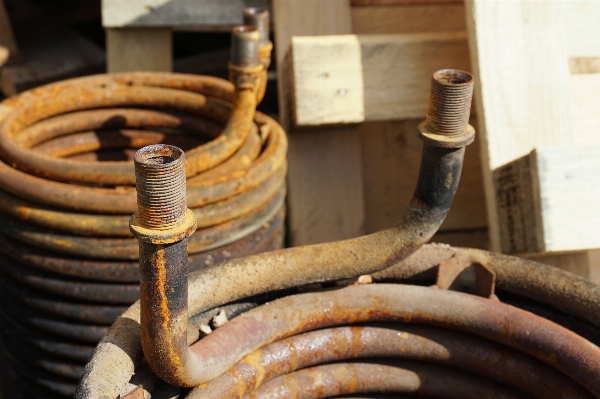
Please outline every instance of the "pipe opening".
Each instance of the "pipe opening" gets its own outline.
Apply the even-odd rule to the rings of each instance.
[[[459,137],[465,134],[469,120],[474,81],[473,76],[466,72],[460,70],[450,69],[444,69],[434,73],[431,80],[431,87],[426,125],[426,129],[430,133],[441,135],[448,137]]]
[[[137,151],[135,155],[135,162],[141,164],[149,166],[150,165],[161,165],[165,167],[175,165],[169,165],[181,159],[184,153],[181,149],[173,146],[161,144],[147,146]]]
[[[460,70],[448,69],[436,71],[433,75],[433,79],[441,84],[450,86],[470,84],[473,80],[473,76],[466,72]]]
[[[179,224],[183,219],[187,208],[186,187],[185,156],[183,150],[171,145],[159,144],[144,147],[136,152],[134,157],[138,211],[139,220],[141,225],[147,228],[162,230],[171,228]]]

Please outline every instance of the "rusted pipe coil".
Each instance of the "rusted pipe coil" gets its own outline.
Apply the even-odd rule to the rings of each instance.
[[[48,85],[15,96],[0,104],[0,158],[0,205],[4,259],[0,263],[3,324],[9,328],[18,325],[31,340],[21,340],[22,352],[7,346],[8,356],[18,357],[18,375],[29,382],[37,397],[72,396],[76,381],[74,372],[79,373],[91,350],[85,343],[94,344],[104,333],[114,317],[139,296],[137,246],[128,229],[129,215],[136,208],[133,169],[129,170],[129,149],[162,142],[180,145],[188,149],[188,197],[201,227],[192,239],[190,270],[213,265],[233,257],[281,248],[283,236],[286,137],[281,127],[270,118],[253,111],[261,96],[250,86],[237,90],[231,83],[214,78],[172,74],[135,73],[86,77]],[[33,354],[40,354],[41,361],[35,362]]]
[[[48,291],[56,295],[66,295],[87,300],[94,297],[97,301],[127,304],[139,297],[139,284],[125,285],[107,285],[103,287],[93,283],[85,284],[70,283],[54,276],[54,280],[42,279],[34,280],[33,285],[37,287],[40,291],[24,300],[29,309],[13,312],[9,322],[5,321],[0,322],[14,329],[23,323],[18,335],[25,338],[24,345],[38,349],[55,359],[56,364],[52,365],[52,370],[40,371],[34,366],[36,381],[43,375],[47,384],[40,388],[45,398],[53,388],[52,380],[70,378],[57,371],[63,368],[80,371],[92,352],[93,346],[106,331],[107,327],[100,328],[96,325],[110,325],[109,318],[122,312],[123,308],[119,305],[104,306],[79,304],[49,297],[47,303],[45,295],[41,291]],[[283,214],[279,213],[275,220],[256,232],[236,242],[208,252],[199,254],[193,267],[200,268],[219,263],[236,255],[244,255],[277,249],[282,245]],[[9,308],[16,310],[23,307],[19,305],[20,301],[16,300],[10,302]],[[69,396],[73,395],[77,378],[69,383]],[[73,343],[80,342],[83,337],[88,341],[88,346]],[[23,273],[27,268],[21,265],[17,270]],[[131,268],[137,275],[137,266],[132,264]],[[30,283],[32,276],[24,275]],[[11,277],[2,277],[7,281],[12,281]],[[14,355],[23,357],[23,353],[19,352]],[[70,316],[70,320],[65,321],[65,317]],[[66,387],[61,384],[61,392]],[[52,340],[54,335],[59,340]],[[21,368],[29,366],[21,364]],[[32,274],[39,276],[37,271]],[[120,295],[117,290],[123,290]],[[26,378],[20,375],[20,380]],[[32,381],[34,387],[37,383]]]
[[[340,327],[314,331],[294,336],[267,346],[245,358],[203,387],[197,388],[189,394],[189,398],[199,398],[240,397],[251,392],[264,381],[268,381],[283,375],[316,365],[355,359],[400,359],[437,364],[475,374],[518,389],[534,398],[546,398],[555,397],[559,394],[571,398],[593,398],[590,394],[554,369],[524,354],[488,340],[449,330],[416,325],[383,324],[372,326]]]
[[[454,329],[460,329],[471,334],[484,335],[488,338],[499,343],[497,344],[490,343],[486,345],[498,348],[498,351],[492,353],[498,353],[500,357],[503,354],[510,356],[511,350],[505,348],[503,345],[515,348],[524,353],[528,353],[528,355],[522,354],[515,355],[510,359],[522,359],[529,366],[523,366],[523,362],[512,374],[499,372],[495,373],[499,369],[492,367],[488,368],[484,367],[485,363],[483,364],[471,363],[474,369],[479,368],[478,374],[491,375],[495,378],[504,378],[501,382],[506,383],[506,378],[512,378],[513,381],[526,379],[527,378],[539,378],[550,378],[562,387],[561,389],[555,389],[551,386],[549,386],[549,390],[555,390],[553,396],[546,396],[549,397],[559,397],[563,398],[578,397],[584,398],[597,397],[586,391],[578,384],[571,381],[567,383],[563,383],[563,381],[572,380],[572,376],[580,381],[583,381],[583,385],[588,384],[600,384],[600,376],[594,368],[594,362],[600,361],[600,357],[598,357],[598,348],[581,338],[555,325],[546,321],[541,320],[535,316],[521,311],[519,314],[518,310],[504,305],[500,303],[467,295],[435,290],[428,288],[405,286],[399,285],[401,286],[394,286],[390,289],[385,288],[385,286],[380,287],[392,295],[389,300],[384,300],[385,304],[395,305],[396,304],[401,307],[406,306],[407,301],[415,306],[406,316],[403,316],[403,320],[419,324],[431,324],[439,326],[442,325]],[[263,313],[264,312],[254,313],[254,315],[261,314],[264,316],[257,316],[261,320],[259,324],[253,323],[246,323],[242,320],[246,317],[242,316],[232,320],[222,327],[200,341],[199,344],[205,345],[204,348],[212,348],[216,349],[221,346],[213,347],[212,343],[223,339],[229,342],[234,339],[241,344],[240,340],[245,341],[249,341],[254,339],[253,334],[247,334],[247,329],[250,325],[260,327],[256,332],[261,332],[263,326],[271,326],[272,324],[263,317],[268,313],[276,319],[269,319],[276,324],[291,322],[297,328],[307,328],[311,329],[318,328],[320,324],[312,317],[314,317],[326,319],[331,316],[332,317],[337,314],[340,314],[341,319],[337,321],[342,323],[353,322],[359,322],[363,314],[365,317],[378,318],[384,317],[382,307],[382,302],[384,297],[378,290],[381,288],[376,286],[371,287],[367,286],[359,286],[357,287],[349,287],[342,290],[334,291],[329,291],[324,293],[306,294],[300,295],[297,299],[293,298],[286,298],[295,302],[297,306],[287,306],[290,304],[278,304],[272,303],[266,306],[273,306],[272,311],[275,307],[282,306],[287,310],[283,311],[278,311]],[[322,342],[313,335],[305,338],[301,335],[296,336],[277,343],[272,344],[264,348],[260,351],[249,355],[247,359],[242,361],[235,367],[236,360],[234,360],[229,364],[233,367],[226,373],[211,382],[197,393],[199,395],[201,391],[204,392],[218,392],[217,397],[223,397],[218,395],[223,394],[224,391],[220,390],[216,391],[212,390],[215,386],[221,389],[229,387],[236,387],[236,393],[240,386],[239,384],[246,384],[250,387],[254,387],[256,382],[262,379],[267,380],[270,372],[267,370],[274,370],[275,375],[279,372],[285,372],[294,371],[292,369],[310,366],[310,358],[318,362],[320,358],[323,362],[338,360],[341,358],[328,358],[325,348],[329,349],[330,353],[341,353],[340,357],[343,358],[343,353],[348,353],[350,358],[360,357],[360,350],[365,350],[364,354],[376,351],[372,353],[378,357],[382,357],[382,352],[376,352],[379,351],[384,351],[390,344],[387,340],[383,346],[378,339],[373,338],[371,342],[374,345],[356,346],[358,342],[356,338],[352,339],[352,335],[348,336],[348,332],[344,332],[344,328],[350,328],[348,327],[343,327],[338,331],[337,329],[329,330],[320,330],[325,332],[317,331],[309,334],[316,334],[317,337],[320,334],[330,334],[326,331],[331,331],[331,334],[328,338],[335,341],[337,345],[328,345],[327,342]],[[474,254],[479,258],[488,257],[493,257],[495,256],[484,251],[473,251],[469,254],[469,250],[462,250],[453,248],[434,246],[426,246],[414,255],[421,256],[411,264],[411,258],[409,258],[404,262],[393,267],[389,270],[395,269],[395,275],[403,275],[403,277],[409,277],[420,276],[423,272],[434,271],[436,269],[440,256],[437,252],[441,249],[445,254],[441,257],[450,258],[456,254],[461,255],[461,252],[466,255]],[[445,355],[441,357],[445,357],[452,367],[453,362],[461,363],[462,367],[468,367],[464,364],[468,364],[468,360],[458,356],[457,352],[449,352],[455,355],[449,358],[448,351],[457,350],[447,343],[450,341],[455,342],[459,346],[461,334],[432,328],[413,326],[396,327],[384,325],[386,326],[379,326],[376,328],[392,329],[398,329],[409,334],[416,334],[421,338],[427,331],[431,331],[429,338],[435,336],[435,342]],[[517,272],[517,274],[521,274],[519,269],[522,265],[528,267],[522,274],[519,283],[523,285],[527,285],[535,281],[535,277],[527,277],[532,275],[530,271],[536,271],[539,273],[533,273],[533,275],[542,274],[551,268],[528,261],[506,256],[501,256],[502,259],[498,259],[494,262],[490,262],[487,264],[491,269],[500,271],[499,276],[500,274],[512,271]],[[590,356],[592,359],[581,361],[583,359],[578,359],[573,362],[567,363],[568,367],[571,367],[571,376],[567,378],[564,374],[557,378],[556,374],[562,374],[554,368],[560,363],[560,360],[550,359],[559,353],[565,353],[558,350],[549,349],[555,344],[560,347],[563,342],[568,342],[573,343],[572,337],[575,336],[574,341],[579,343],[585,347],[578,351],[575,346],[565,347],[564,350],[571,350],[571,354]],[[571,284],[578,285],[585,280],[558,270],[557,273],[550,274],[549,283],[545,286],[537,287],[537,292],[521,292],[522,295],[539,295],[542,297],[550,297],[551,289],[546,292],[546,287],[554,285]],[[300,327],[288,317],[296,316],[297,312],[303,307],[302,304],[304,304],[304,308],[312,308],[313,312],[312,315],[305,320],[310,320],[310,323],[303,325],[306,327]],[[357,299],[360,296],[356,290],[364,290],[371,291],[376,290],[377,294],[371,292],[363,297],[372,306],[372,313],[366,310],[362,312],[357,311]],[[481,343],[488,342],[484,339],[475,337],[469,335],[464,338],[470,343],[466,347],[472,358],[477,356],[477,350],[478,346],[477,342]],[[91,388],[91,386],[97,384],[102,386],[106,381],[97,380],[92,383],[93,380],[89,380],[90,375],[88,373],[87,378],[83,380],[89,384],[87,387],[80,387],[80,397],[105,397],[101,395],[96,396],[91,393],[95,391],[86,391],[86,388]],[[536,385],[532,385],[530,380],[525,386],[521,386],[519,389],[532,397],[544,397],[543,390]],[[481,310],[486,317],[485,321],[478,325],[482,327],[474,327],[478,324],[478,319],[463,315],[463,310],[467,309],[467,313],[472,309],[476,309],[481,305],[485,307]],[[449,319],[443,319],[436,318],[435,314],[431,312],[424,312],[423,308],[425,307],[436,312],[441,308],[445,309],[444,312],[447,310],[450,314],[454,313],[456,316],[452,323]],[[134,307],[124,314],[119,320],[126,323],[122,326],[124,327],[128,324],[136,325],[136,321],[135,313],[138,310]],[[289,342],[299,342],[296,340],[304,340],[306,342],[312,344],[314,351],[307,350],[307,353],[300,354],[296,349],[301,349],[302,345],[298,343],[293,345]],[[520,374],[518,370],[524,371],[522,367],[538,367],[537,365],[546,371],[542,375],[521,372]],[[222,346],[217,356],[213,358],[207,355],[206,359],[209,364],[214,364],[215,361],[221,361],[230,355],[223,353]],[[207,283],[206,277],[215,278],[215,276],[208,276],[200,274],[196,274],[192,276],[192,284],[197,277],[202,284]],[[343,316],[336,310],[331,309],[328,311],[331,306],[335,307],[338,305],[348,309],[347,316]],[[598,295],[594,293],[595,289],[591,289],[583,290],[575,295],[591,296]],[[141,358],[141,348],[132,351],[133,348],[126,345],[122,347],[127,350],[129,354],[134,353]],[[536,339],[535,337],[539,337],[543,339],[539,344],[534,344],[528,343],[524,345],[519,343],[519,341],[524,339],[529,342]],[[106,351],[108,347],[101,345],[97,353],[97,356],[110,356]],[[597,302],[593,308],[585,308],[591,314],[600,310],[600,302]],[[345,347],[340,345],[341,343],[339,339],[335,338],[336,334],[341,334],[349,346]],[[409,292],[415,292],[420,296],[421,294],[426,296],[427,298],[420,297],[419,300],[413,301]],[[554,303],[551,301],[550,305],[556,306],[561,304],[565,298],[552,298]],[[406,345],[401,352],[403,353],[402,357],[404,358],[417,355],[410,355],[410,351]],[[579,374],[583,371],[576,369],[582,365],[588,367],[588,378],[584,377],[585,373]],[[548,327],[552,329],[552,334],[544,340],[544,335],[543,330]],[[496,319],[493,316],[494,312],[499,312],[505,315],[504,318]],[[512,284],[502,284],[502,280],[499,281],[499,286],[503,289],[510,288]],[[344,301],[333,300],[333,296],[344,295]],[[123,379],[120,383],[123,390],[130,388]],[[567,340],[557,339],[561,334],[565,334],[571,337]],[[235,324],[241,327],[240,334],[234,333],[232,335],[232,331],[236,330]],[[89,363],[87,373],[93,372],[93,363]],[[257,369],[256,370],[250,369],[244,364],[250,364]],[[524,323],[526,324],[516,322],[520,318],[524,318]],[[489,346],[487,346],[483,353],[489,354]],[[132,358],[131,361],[137,363],[140,358]],[[289,359],[290,364],[285,360],[287,355],[293,357]],[[567,293],[562,294],[568,297],[574,293],[565,292]],[[439,297],[441,301],[431,301],[435,297]],[[465,306],[466,303],[471,303],[476,307]],[[540,392],[537,396],[533,395],[532,391],[536,391]],[[317,303],[323,304],[325,307],[318,308]],[[362,331],[363,327],[357,327],[355,331]],[[471,328],[480,328],[484,328],[478,332]],[[192,294],[190,299],[190,303],[195,302],[191,299],[196,295]],[[541,363],[546,362],[551,364],[550,366],[546,366]],[[111,340],[116,337],[109,332],[109,336],[111,336]],[[238,396],[226,396],[229,397],[242,397],[243,392]],[[527,323],[531,324],[531,329],[527,329]],[[530,356],[532,355],[538,358],[538,360],[534,360]],[[512,365],[506,365],[507,369],[512,369]],[[308,359],[307,363],[303,363],[302,359]],[[211,397],[210,394],[209,396],[191,396],[194,397]],[[323,351],[320,350],[318,345],[322,345]],[[401,342],[407,342],[409,341],[403,338]],[[247,317],[254,318],[254,316],[250,316],[251,311]],[[563,362],[559,367],[566,366]],[[351,290],[346,293],[343,293],[344,290]],[[248,353],[253,351],[248,347]],[[271,362],[271,364],[266,364],[261,362]],[[587,386],[591,390],[596,388]],[[596,287],[592,285],[589,285],[589,288]],[[454,322],[459,324],[449,325]],[[460,299],[458,305],[456,299]],[[529,331],[531,335],[527,335],[527,331]],[[323,358],[318,357],[322,355],[326,357]],[[435,255],[430,258],[429,254]],[[234,355],[235,359],[240,356]],[[388,274],[385,279],[390,278]],[[523,334],[518,333],[520,329]],[[281,315],[288,315],[282,318]],[[435,362],[440,361],[439,357]],[[501,364],[504,361],[498,360]],[[448,365],[449,364],[444,362],[441,363]],[[192,395],[196,395],[195,390]],[[463,305],[462,300],[466,301]],[[346,319],[345,317],[350,317],[350,319]],[[421,356],[420,361],[424,359]],[[222,384],[225,379],[225,385]],[[341,304],[345,304],[345,306],[339,305]],[[397,330],[393,331],[397,334]],[[280,333],[276,333],[281,337]],[[407,337],[407,335],[403,335],[403,337]],[[239,348],[237,344],[235,348]],[[422,356],[422,352],[418,355]],[[281,353],[281,355],[277,355],[277,353]],[[224,365],[224,369],[228,368]],[[216,372],[217,376],[220,372]],[[332,296],[331,299],[327,296]],[[510,324],[511,327],[506,327]],[[246,331],[246,334],[241,331]],[[385,295],[387,299],[387,292]],[[556,333],[560,335],[553,335]],[[111,382],[114,384],[115,380]],[[377,273],[373,276],[376,277]],[[413,305],[407,305],[410,307]],[[124,370],[120,370],[122,373]],[[212,338],[208,340],[207,338]],[[306,346],[311,346],[307,344]],[[503,344],[499,346],[498,344]],[[254,350],[253,345],[251,345]],[[134,331],[129,332],[133,333]]]

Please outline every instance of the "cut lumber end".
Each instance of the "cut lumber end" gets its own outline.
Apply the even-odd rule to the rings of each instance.
[[[510,253],[526,254],[539,253],[558,253],[600,248],[600,238],[595,230],[600,221],[600,214],[597,210],[597,200],[600,196],[600,188],[597,183],[600,179],[600,145],[582,146],[550,146],[537,148],[529,154],[495,170],[494,175],[502,244],[502,251]]]

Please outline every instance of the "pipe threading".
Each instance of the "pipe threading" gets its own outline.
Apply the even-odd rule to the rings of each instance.
[[[183,221],[187,208],[186,187],[185,156],[183,150],[173,146],[160,144],[143,147],[137,151],[134,158],[139,222],[144,227],[152,229],[165,230],[178,225]]]
[[[260,35],[259,44],[261,47],[267,45],[269,41],[270,27],[269,12],[265,8],[255,7],[249,7],[244,10],[243,17],[244,25],[255,27],[259,32]]]
[[[474,80],[472,75],[464,71],[449,69],[436,71],[432,77],[426,126],[427,132],[451,137],[457,137],[463,135],[468,125],[474,84]]]
[[[259,45],[260,33],[255,27],[243,25],[241,26],[234,27],[232,31],[231,58],[231,64],[240,67],[249,67],[258,65],[259,61]]]

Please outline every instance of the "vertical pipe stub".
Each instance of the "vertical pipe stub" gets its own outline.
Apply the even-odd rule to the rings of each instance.
[[[182,150],[173,146],[160,144],[145,147],[137,151],[134,157],[138,211],[138,219],[141,226],[149,229],[160,230],[166,230],[181,224],[185,216],[187,208],[186,189],[185,156]]]
[[[185,158],[184,151],[177,147],[163,144],[157,144],[144,147],[137,151],[134,157],[138,210],[130,220],[130,229],[134,236],[144,243],[157,244],[168,244],[180,241],[190,236],[196,229],[197,224],[193,211],[187,208]]]
[[[464,71],[452,69],[444,69],[434,73],[432,77],[427,117],[425,121],[419,125],[419,130],[424,141],[428,142],[434,139],[441,142],[437,146],[450,147],[462,147],[473,141],[475,132],[469,124],[469,120],[474,83],[474,79],[472,75]]]
[[[267,9],[258,7],[249,7],[244,9],[243,16],[243,21],[244,25],[254,27],[259,31],[260,38],[259,39],[259,46],[262,47],[268,45],[269,41],[270,27],[270,23],[269,12]]]
[[[253,67],[259,64],[259,44],[260,34],[257,28],[250,26],[245,25],[234,27],[232,31],[231,56],[231,65],[238,67]]]

